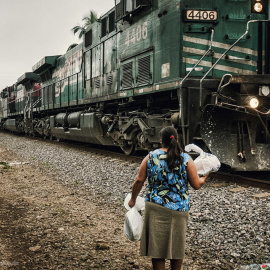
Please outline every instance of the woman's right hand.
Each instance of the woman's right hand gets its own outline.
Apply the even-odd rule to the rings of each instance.
[[[206,175],[199,177],[201,178],[205,181],[209,176],[209,173],[206,174]]]
[[[134,206],[136,202],[135,200],[131,199],[130,200],[128,203],[128,204],[130,208],[134,207]]]

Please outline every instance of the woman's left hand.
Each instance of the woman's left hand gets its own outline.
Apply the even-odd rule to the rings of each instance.
[[[130,199],[129,203],[128,201],[128,204],[130,208],[134,207],[134,206],[136,202],[136,201],[133,200],[133,199]]]

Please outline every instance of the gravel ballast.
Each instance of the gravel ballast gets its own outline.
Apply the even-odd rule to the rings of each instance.
[[[186,253],[187,261],[201,263],[201,269],[239,269],[241,265],[266,263],[270,261],[270,197],[256,199],[252,196],[266,191],[257,188],[249,187],[237,192],[232,191],[239,185],[210,178],[200,190],[196,191],[190,187],[191,205],[187,238]],[[125,213],[122,203],[125,197],[131,190],[132,184],[138,171],[138,164],[133,164],[112,158],[105,158],[94,153],[85,152],[57,144],[53,144],[6,133],[0,133],[0,144],[12,151],[22,160],[39,168],[44,173],[56,178],[62,184],[84,190],[97,197],[106,204],[114,205],[119,213]],[[141,195],[145,193],[145,187]]]

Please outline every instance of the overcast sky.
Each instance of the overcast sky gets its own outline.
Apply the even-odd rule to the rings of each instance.
[[[114,0],[0,0],[0,92],[7,86],[14,84],[20,76],[27,72],[32,71],[32,67],[45,56],[56,55],[61,55],[65,53],[70,44],[83,42],[76,37],[71,30],[75,26],[82,23],[82,18],[88,15],[90,10],[95,10],[100,17],[114,6]]]

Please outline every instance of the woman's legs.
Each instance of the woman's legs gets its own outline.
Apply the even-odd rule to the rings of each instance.
[[[152,258],[152,262],[153,268],[155,270],[165,270],[165,259],[162,259]]]
[[[155,270],[165,270],[165,259],[160,259],[152,258],[152,262],[153,268]],[[180,270],[182,265],[183,259],[172,259],[170,260],[171,266],[171,270]]]
[[[170,260],[171,264],[171,270],[180,270],[182,265],[183,259],[172,259]]]

